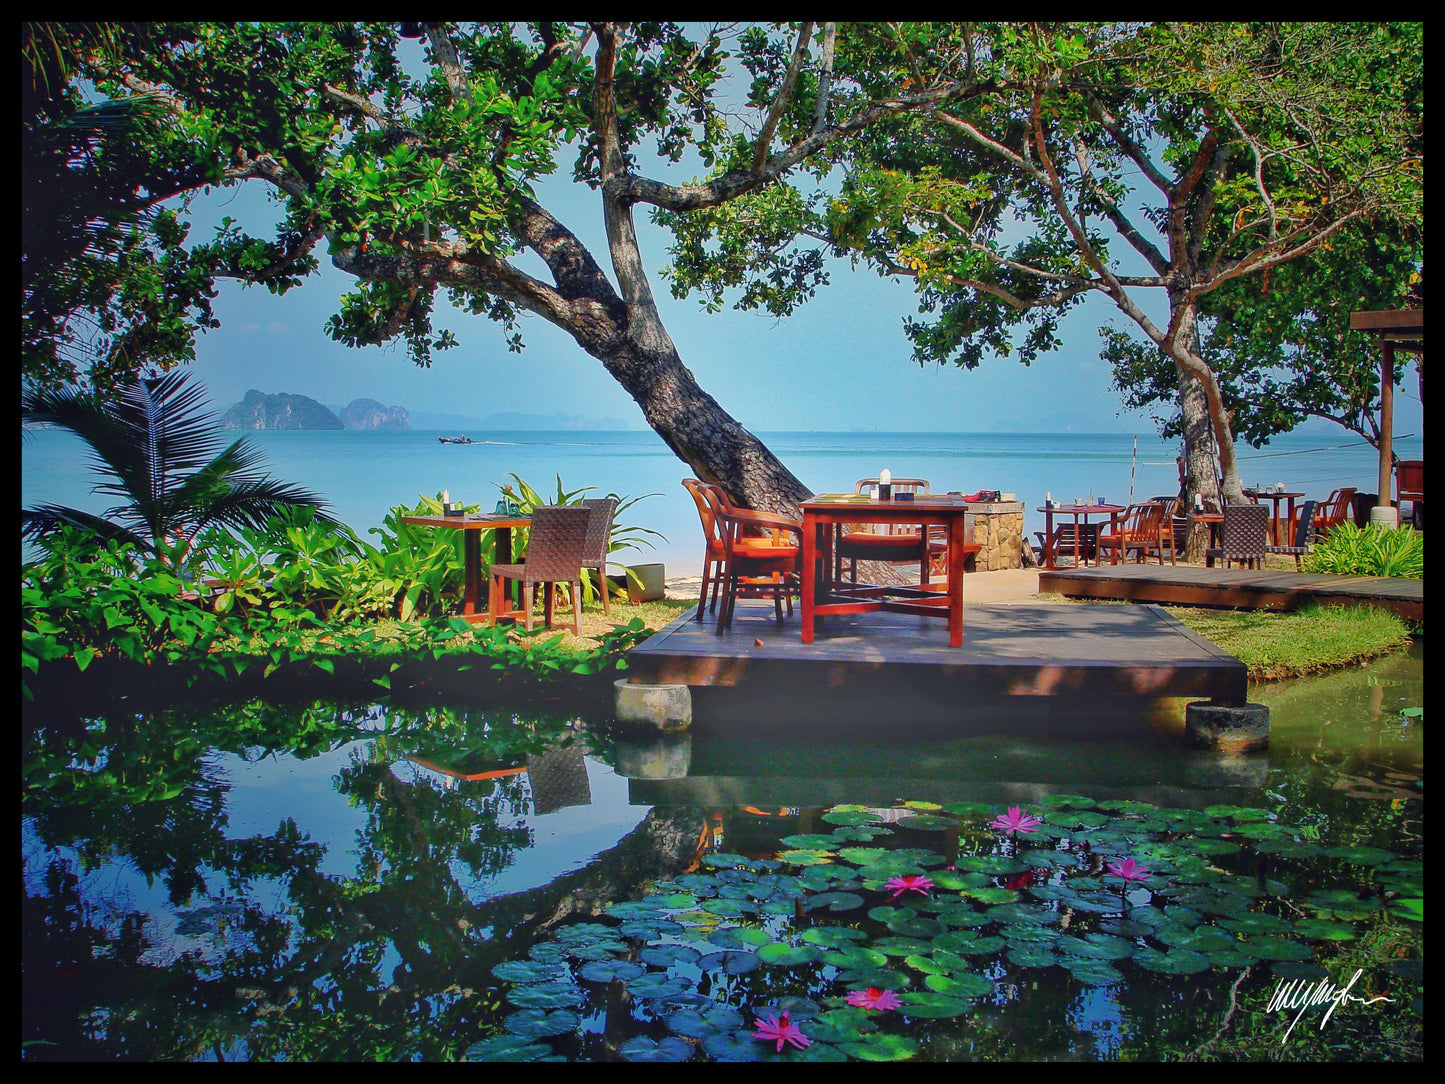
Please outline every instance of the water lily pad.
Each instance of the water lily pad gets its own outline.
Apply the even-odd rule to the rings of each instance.
[[[1309,946],[1303,943],[1282,938],[1262,935],[1246,937],[1237,946],[1237,951],[1259,959],[1272,960],[1302,960],[1310,958],[1313,953]]]
[[[963,1015],[970,1011],[969,1000],[932,992],[911,991],[901,994],[902,1005],[900,1010],[910,1016],[930,1018],[947,1018]]]
[[[798,865],[815,865],[834,862],[835,858],[834,852],[817,849],[793,849],[780,852],[778,857],[786,862]]]
[[[1007,924],[1024,923],[1032,925],[1054,925],[1061,921],[1060,913],[1046,907],[1024,903],[1005,903],[988,909],[986,913],[993,920]]]
[[[838,1044],[857,1040],[860,1035],[877,1030],[877,1013],[849,1005],[843,1004],[821,1013],[810,1021],[807,1034],[816,1041]]]
[[[958,828],[958,822],[952,818],[936,815],[921,814],[902,818],[895,823],[896,827],[908,830],[921,831],[932,831]]]
[[[465,1059],[470,1062],[527,1062],[549,1057],[553,1052],[549,1046],[535,1043],[525,1036],[513,1035],[501,1035],[482,1040],[468,1047],[465,1052]]]
[[[549,1012],[541,1009],[524,1009],[506,1017],[505,1023],[508,1031],[515,1035],[531,1039],[535,1039],[553,1035],[574,1034],[580,1026],[580,1018],[576,1012],[569,1010],[554,1010]]]
[[[715,929],[709,936],[710,944],[723,949],[739,949],[750,950],[771,942],[776,939],[768,930],[755,927],[728,926]]]
[[[751,1026],[735,1031],[708,1035],[702,1041],[704,1051],[715,1060],[722,1062],[749,1062],[761,1060],[766,1049],[758,1040],[753,1039]]]
[[[993,993],[994,983],[986,976],[971,972],[963,972],[947,976],[935,974],[925,976],[923,984],[936,993],[951,997],[966,999],[983,996]]]
[[[506,961],[493,967],[492,974],[503,981],[527,983],[532,982],[542,982],[559,978],[559,969],[557,963],[532,960]]]
[[[1221,927],[1243,933],[1285,933],[1293,930],[1293,923],[1280,917],[1256,912],[1245,913],[1245,914],[1223,917],[1218,920]]]
[[[706,866],[716,869],[734,869],[755,870],[761,868],[756,861],[743,855],[727,852],[713,852],[703,856],[701,863]]]
[[[833,948],[852,945],[867,938],[866,932],[852,927],[840,926],[817,926],[804,930],[800,940],[826,948]]]
[[[607,908],[604,913],[612,917],[620,919],[628,919],[639,918],[650,919],[659,917],[662,909],[646,901],[626,901]]]
[[[1125,976],[1107,961],[1073,956],[1061,956],[1057,962],[1066,969],[1077,979],[1084,984],[1094,986],[1107,986],[1122,982]]]
[[[1073,958],[1097,959],[1106,960],[1129,958],[1134,952],[1134,945],[1126,939],[1097,933],[1090,933],[1083,938],[1071,936],[1059,938],[1055,943],[1054,947],[1059,956],[1059,962],[1070,967]]]
[[[904,958],[904,963],[910,967],[925,974],[949,974],[969,970],[972,964],[961,955],[937,947],[929,954],[912,954]]]
[[[1019,891],[1006,888],[984,886],[982,887],[968,887],[961,890],[961,894],[984,904],[1000,904],[1012,902],[1017,900],[1022,896]]]
[[[863,825],[873,823],[881,823],[881,817],[871,810],[858,807],[833,807],[835,808],[822,815],[821,819],[826,822],[839,825]]]
[[[692,1045],[674,1036],[666,1036],[658,1041],[646,1036],[636,1036],[617,1046],[617,1053],[625,1060],[631,1062],[679,1062],[689,1060],[695,1051]]]
[[[680,923],[671,919],[658,918],[649,920],[637,919],[624,921],[619,927],[619,934],[633,940],[647,942],[659,940],[667,936],[680,935],[685,927]],[[750,911],[756,911],[756,905],[748,905],[746,909]]]
[[[1198,854],[1215,855],[1233,854],[1241,850],[1240,844],[1229,840],[1194,838],[1188,844],[1191,849]]]
[[[588,981],[601,983],[630,980],[645,973],[645,968],[627,960],[610,959],[590,962],[578,970],[579,977]]]
[[[1061,936],[1059,928],[1047,926],[1017,923],[1005,927],[1000,933],[1010,946],[1025,944],[1046,944],[1057,940]]]
[[[1312,982],[1322,979],[1327,979],[1331,976],[1325,967],[1310,961],[1278,961],[1271,964],[1272,974],[1278,978],[1288,980],[1300,980],[1308,982]]]
[[[619,936],[615,927],[598,923],[582,922],[560,928],[554,935],[557,940],[565,944],[591,944],[600,941],[614,941],[621,947]]]
[[[907,919],[896,919],[886,924],[888,929],[899,936],[923,939],[931,939],[946,932],[947,928],[943,923],[929,918],[915,916]]]
[[[1016,859],[997,855],[974,855],[959,858],[955,864],[958,868],[996,875],[1000,875],[1024,872],[1028,868],[1026,864]]]
[[[1096,804],[1096,808],[1103,811],[1125,814],[1142,814],[1152,811],[1155,807],[1148,803],[1136,800],[1126,799],[1109,799],[1100,801]]]
[[[1237,968],[1251,966],[1257,963],[1257,959],[1233,949],[1211,951],[1204,954],[1213,968]]]
[[[803,849],[815,849],[829,851],[836,849],[837,839],[831,834],[797,834],[783,837],[779,841],[784,847]]]
[[[882,967],[888,962],[888,955],[874,949],[859,945],[824,950],[823,962],[842,969],[865,969]]]
[[[1261,853],[1277,855],[1289,858],[1301,858],[1317,856],[1324,853],[1324,848],[1313,843],[1280,838],[1260,840],[1254,847]]]
[[[823,950],[811,945],[790,946],[786,944],[775,942],[759,947],[757,954],[760,961],[771,966],[790,967],[812,962],[819,959]]]
[[[665,969],[679,964],[694,965],[701,957],[699,950],[688,945],[673,943],[648,946],[639,953],[638,958],[641,963]]]
[[[1057,962],[1055,954],[1051,947],[1046,945],[1028,944],[1011,945],[1007,953],[1007,959],[1016,966],[1032,968],[1042,968],[1051,966]]]
[[[582,999],[582,992],[580,988],[569,983],[555,982],[546,982],[514,987],[507,993],[507,1000],[521,1008],[532,1008],[548,1010],[572,1008],[578,1005]]]
[[[970,938],[963,938],[960,933],[960,940],[950,942],[946,947],[950,950],[962,955],[984,955],[996,952],[1004,948],[1006,943],[1001,937],[993,936]],[[941,944],[944,938],[938,938],[935,943]],[[955,935],[943,935],[947,937]]]
[[[866,1035],[860,1040],[840,1044],[840,1049],[850,1056],[866,1061],[880,1062],[905,1060],[914,1056],[919,1048],[917,1041],[904,1036],[882,1033]]]
[[[721,952],[709,953],[702,956],[697,965],[702,971],[718,971],[728,975],[739,975],[747,973],[759,967],[760,963],[755,953],[736,950],[727,950]]]
[[[864,898],[854,893],[837,891],[819,893],[808,897],[803,906],[809,912],[821,910],[836,913],[848,912],[863,907],[865,903]]]
[[[1305,919],[1294,922],[1294,935],[1310,940],[1344,941],[1353,939],[1357,936],[1354,927],[1349,923],[1319,919]]]
[[[1093,799],[1085,796],[1065,794],[1057,794],[1042,797],[1037,804],[1049,808],[1066,808],[1071,807],[1079,809],[1094,809],[1099,804]]]
[[[671,977],[659,972],[648,972],[626,982],[627,989],[635,997],[645,999],[665,999],[674,998],[692,988],[692,984],[689,980],[679,976]]]
[[[1324,853],[1329,857],[1343,859],[1354,864],[1365,865],[1379,865],[1392,860],[1395,856],[1391,852],[1378,848],[1363,846],[1340,846],[1327,849]]]
[[[1170,974],[1190,974],[1208,970],[1211,965],[1209,960],[1202,954],[1188,950],[1174,949],[1166,953],[1151,949],[1142,949],[1135,953],[1134,959],[1139,965],[1153,971]]]
[[[871,947],[890,956],[900,957],[918,953],[926,953],[931,946],[930,942],[917,938],[893,936],[874,938]]]
[[[839,972],[838,981],[851,989],[873,987],[898,991],[905,989],[912,984],[912,980],[903,972],[889,968],[880,967],[876,968],[862,968]]]
[[[1234,951],[1238,942],[1236,937],[1228,931],[1215,926],[1206,926],[1188,930],[1187,935],[1172,943],[1177,947],[1203,953]]]
[[[701,901],[700,909],[708,913],[722,917],[734,917],[742,915],[755,913],[757,908],[753,901],[719,898]]]
[[[1318,909],[1344,913],[1366,912],[1379,910],[1381,906],[1379,901],[1368,897],[1360,898],[1357,893],[1338,889],[1327,889],[1317,891],[1306,896],[1305,901]]]

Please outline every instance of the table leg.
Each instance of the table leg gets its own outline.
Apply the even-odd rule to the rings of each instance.
[[[804,644],[811,644],[814,640],[814,607],[816,602],[817,580],[819,576],[818,559],[818,531],[832,529],[831,525],[821,524],[815,519],[810,520],[805,514],[803,523],[802,542],[802,572],[800,590],[800,611],[801,639]]]
[[[1080,527],[1080,516],[1076,513],[1074,516],[1074,524],[1075,528],[1073,545],[1074,551],[1074,567],[1077,568],[1081,567]]]
[[[467,529],[462,531],[464,556],[464,590],[462,614],[466,616],[477,614],[480,600],[481,567],[480,552],[480,531]]]
[[[1046,510],[1046,528],[1044,536],[1044,564],[1046,568],[1053,569],[1057,567],[1052,528],[1053,524],[1053,514],[1051,510]]]
[[[958,648],[962,646],[963,622],[964,544],[965,540],[964,517],[959,514],[950,518],[947,588],[949,593],[949,612],[948,623],[951,647]]]

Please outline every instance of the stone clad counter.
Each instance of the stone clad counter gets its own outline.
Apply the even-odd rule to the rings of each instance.
[[[972,564],[972,571],[996,571],[1023,567],[1024,527],[1024,505],[1022,501],[970,503],[965,518],[965,530],[967,541],[982,546]]]

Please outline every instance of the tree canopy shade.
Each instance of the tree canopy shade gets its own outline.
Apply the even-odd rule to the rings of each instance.
[[[1112,298],[1202,394],[1223,456],[1233,442],[1219,385],[1195,341],[1198,299],[1229,281],[1308,254],[1354,219],[1419,216],[1418,29],[1342,23],[1316,26],[831,23],[733,27],[691,23],[157,24],[118,30],[104,49],[73,40],[74,70],[114,100],[141,95],[164,104],[166,121],[147,134],[136,173],[144,195],[258,181],[271,187],[284,212],[278,234],[262,240],[227,220],[216,238],[184,249],[181,218],[146,253],[151,283],[124,281],[107,297],[70,299],[78,311],[206,311],[206,288],[221,275],[283,292],[306,278],[322,251],[357,283],[327,327],[334,339],[357,346],[400,339],[421,366],[455,340],[432,320],[439,292],[462,312],[494,319],[518,349],[522,315],[537,315],[563,329],[632,395],[647,421],[699,478],[720,483],[749,506],[791,511],[806,489],[692,377],[660,321],[634,218],[643,209],[675,232],[672,289],[784,315],[827,281],[826,256],[844,256],[917,281],[923,317],[909,326],[919,360],[976,365],[987,352],[1032,357],[1056,346],[1059,315],[1092,290]],[[538,197],[537,182],[558,172],[566,154],[574,180],[596,192],[608,251],[594,253]],[[1155,287],[1169,295],[1169,320],[1156,324],[1135,293]],[[706,175],[680,184],[651,175],[697,162]],[[422,38],[422,61],[403,63],[402,29]],[[124,363],[165,367],[184,359],[175,349]],[[1118,247],[1131,248],[1139,273],[1123,270]],[[1136,182],[1155,191],[1136,211]]]

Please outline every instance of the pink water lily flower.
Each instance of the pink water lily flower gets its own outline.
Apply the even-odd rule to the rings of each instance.
[[[811,1044],[811,1040],[807,1038],[797,1026],[791,1023],[788,1012],[784,1011],[780,1019],[769,1013],[766,1019],[755,1018],[755,1024],[759,1030],[753,1033],[752,1038],[770,1041],[776,1040],[777,1051],[781,1052],[785,1043],[790,1044],[799,1049],[805,1048]]]
[[[999,816],[989,822],[989,826],[1003,831],[1033,833],[1042,822],[1040,818],[1022,812],[1019,806],[1009,807],[1008,813]]]
[[[1122,878],[1127,882],[1145,880],[1150,874],[1149,868],[1136,863],[1135,858],[1129,857],[1121,863],[1109,863],[1106,867],[1110,875]]]
[[[869,987],[864,990],[851,992],[846,995],[846,1002],[853,1006],[871,1010],[887,1010],[899,1008],[902,1003],[897,994],[890,990],[884,990],[874,987]]]
[[[926,876],[914,875],[892,877],[886,883],[885,888],[894,890],[892,897],[896,898],[906,891],[915,891],[925,894],[934,887],[934,883]]]

